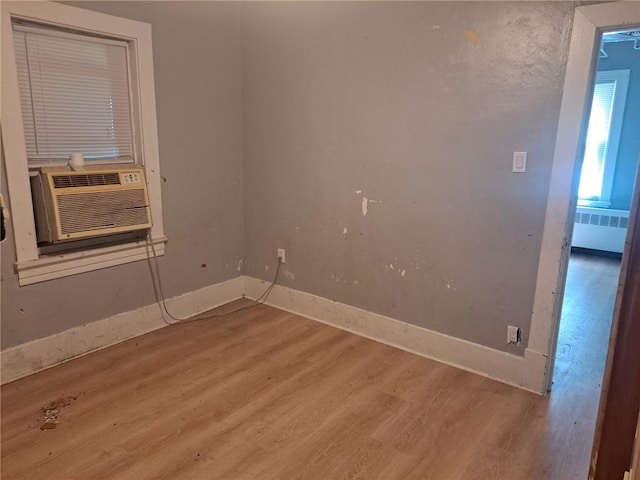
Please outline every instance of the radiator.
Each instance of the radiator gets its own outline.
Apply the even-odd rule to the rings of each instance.
[[[572,240],[572,246],[577,247],[612,252],[623,253],[629,215],[629,211],[586,207],[578,207],[576,211],[574,230]]]

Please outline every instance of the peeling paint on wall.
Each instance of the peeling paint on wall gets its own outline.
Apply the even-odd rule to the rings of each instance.
[[[340,278],[338,275],[332,274],[331,277],[332,280],[339,284],[339,283],[346,284],[349,282],[345,279]]]
[[[348,231],[347,227],[345,227],[347,226],[343,227],[343,235],[347,235]]]
[[[241,272],[242,268],[244,264],[244,260],[240,257],[236,256],[233,260],[232,263],[229,263],[225,264],[225,268],[228,270],[234,267],[236,271]]]
[[[363,196],[362,199],[361,203],[361,207],[362,215],[366,216],[368,212],[368,205],[371,203],[382,203],[382,201],[380,200],[375,200],[371,199],[366,196]],[[356,194],[363,194],[363,191],[358,189],[353,192]]]

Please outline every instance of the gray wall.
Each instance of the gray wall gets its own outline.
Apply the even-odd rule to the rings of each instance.
[[[74,5],[152,24],[161,173],[168,180],[162,185],[165,228],[169,241],[165,257],[160,260],[165,293],[170,297],[235,277],[243,273],[237,269],[243,254],[241,100],[240,5],[227,3],[133,2],[79,2]],[[1,332],[3,349],[155,302],[148,266],[144,261],[20,288],[13,270],[15,257],[12,234],[9,230],[9,239],[2,244],[2,277]],[[3,182],[2,191],[6,199],[6,186]]]
[[[573,7],[571,2],[386,2],[354,3],[80,2],[74,5],[152,23],[158,116],[166,230],[171,240],[161,266],[168,297],[237,276],[238,261],[244,256],[246,274],[271,281],[278,247],[287,248],[287,262],[279,279],[282,284],[505,351],[505,325],[516,324],[528,332]],[[15,257],[10,241],[2,245],[2,344],[5,348],[153,302],[147,264],[140,262],[19,289],[12,268]],[[529,151],[528,173],[511,174],[512,151]],[[369,198],[367,216],[363,216],[363,197]]]
[[[638,164],[638,157],[640,153],[640,51],[633,49],[633,42],[621,42],[617,43],[608,43],[605,48],[609,58],[600,59],[598,67],[599,70],[607,70],[630,69],[629,85],[617,158],[611,202],[611,208],[629,210],[633,192],[634,181]]]
[[[246,3],[243,14],[243,103],[245,190],[245,273],[270,281],[276,261],[276,247],[288,249],[279,283],[494,348],[521,354],[522,348],[505,346],[506,324],[523,327],[525,338],[529,329],[573,7],[571,2],[420,2],[320,3]],[[528,173],[511,174],[512,152],[528,151]],[[378,202],[369,204],[366,217],[362,213],[363,196]]]

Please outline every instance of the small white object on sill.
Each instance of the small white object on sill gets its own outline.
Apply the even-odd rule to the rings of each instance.
[[[72,153],[71,158],[69,162],[69,165],[73,171],[84,171],[85,169],[85,163],[84,158],[82,153]]]

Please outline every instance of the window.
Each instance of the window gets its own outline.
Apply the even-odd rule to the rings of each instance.
[[[145,239],[128,239],[112,244],[87,244],[79,251],[52,254],[37,244],[29,176],[35,168],[46,165],[67,164],[72,153],[83,153],[87,163],[137,163],[145,169],[152,221],[151,240],[158,255],[163,255],[166,240],[163,230],[150,25],[51,2],[1,2],[2,12],[2,130],[5,166],[16,248],[16,268],[20,286],[142,259],[148,256],[148,245]]]
[[[615,170],[615,166],[621,130],[629,78],[629,70],[615,70],[613,71],[601,71],[597,74],[588,126],[584,157],[578,191],[578,205],[608,208],[611,204],[610,200]]]
[[[86,161],[130,162],[134,161],[126,42],[68,33],[61,31],[13,22],[13,35],[28,162],[30,167],[62,162],[66,164],[73,153],[82,153]]]

